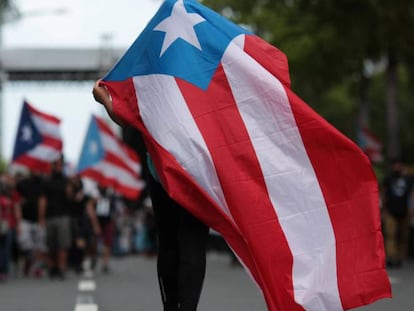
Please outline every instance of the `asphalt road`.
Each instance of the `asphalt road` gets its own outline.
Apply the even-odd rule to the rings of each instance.
[[[0,285],[0,311],[135,311],[161,311],[160,295],[156,279],[156,265],[154,258],[147,258],[140,256],[131,256],[112,260],[112,273],[105,275],[98,271],[93,275],[77,275],[69,273],[64,281],[56,280],[15,277]],[[210,253],[208,257],[208,263],[205,284],[200,302],[199,311],[257,311],[266,310],[261,294],[242,268],[231,266],[229,256]],[[380,301],[368,306],[356,309],[363,311],[414,311],[414,262],[409,262],[401,269],[388,271],[392,282],[394,298]]]

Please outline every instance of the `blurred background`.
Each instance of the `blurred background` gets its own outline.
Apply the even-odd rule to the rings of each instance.
[[[262,1],[252,0],[202,0],[204,4],[254,32],[284,52],[288,57],[293,91],[339,130],[360,146],[370,159],[379,181],[384,181],[395,159],[404,165],[404,174],[411,178],[414,172],[414,31],[414,2],[407,0],[384,1],[354,0],[321,1],[285,0]],[[102,77],[113,65],[132,43],[161,4],[161,0],[75,0],[71,1],[57,0],[0,0],[0,170],[5,176],[10,170],[21,111],[25,100],[41,111],[60,117],[64,156],[68,166],[74,167],[78,164],[91,113],[107,119],[105,112],[93,99],[91,92],[95,80]],[[119,200],[116,216],[117,235],[112,254],[115,264],[110,275],[97,274],[95,281],[100,285],[92,295],[90,290],[81,291],[76,275],[68,276],[68,282],[52,284],[46,276],[27,277],[19,264],[18,251],[7,282],[0,284],[0,300],[1,310],[12,311],[22,310],[26,303],[17,298],[23,293],[32,304],[39,293],[49,298],[33,305],[33,310],[46,311],[50,309],[76,310],[76,302],[99,302],[99,310],[117,310],[121,301],[108,299],[107,292],[124,298],[125,310],[160,310],[159,296],[155,276],[155,254],[151,208],[145,188],[138,201]],[[219,236],[212,232],[211,237],[206,286],[201,303],[201,310],[265,310],[261,296]],[[410,299],[414,284],[413,250],[414,246],[412,213],[408,227],[407,258],[401,267],[389,266],[395,298],[366,308],[366,310],[388,310],[397,306],[399,310],[412,310]],[[142,160],[146,158],[137,131],[113,127],[124,142],[137,151]],[[143,160],[141,176],[144,181],[148,173]],[[412,212],[414,208],[410,197],[408,205]]]

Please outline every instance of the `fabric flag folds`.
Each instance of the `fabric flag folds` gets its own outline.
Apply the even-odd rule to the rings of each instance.
[[[36,109],[26,101],[24,101],[21,112],[20,120],[16,134],[15,142],[12,160],[12,164],[23,166],[31,170],[38,172],[46,173],[50,171],[50,163],[57,159],[61,156],[63,146],[62,137],[60,131],[60,119],[52,115],[40,111]]]
[[[77,169],[81,176],[88,177],[94,180],[102,186],[111,187],[117,192],[129,199],[137,199],[144,186],[144,182],[140,179],[141,165],[137,154],[120,140],[104,120],[96,116],[92,116],[89,125],[83,145]]]
[[[141,131],[162,183],[169,195],[211,227],[222,234],[262,291],[269,310],[290,311],[300,310],[319,311],[345,310],[367,304],[390,295],[390,287],[385,267],[383,240],[380,224],[377,182],[367,158],[356,145],[336,130],[291,91],[287,60],[284,54],[274,47],[193,0],[168,0],[163,3],[159,10],[127,52],[102,81],[112,95],[114,113],[117,117]]]

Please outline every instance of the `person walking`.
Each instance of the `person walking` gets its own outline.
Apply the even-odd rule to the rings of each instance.
[[[96,255],[96,244],[97,238],[101,233],[95,209],[95,199],[85,193],[82,178],[78,175],[70,177],[67,193],[68,195],[71,219],[71,229],[72,243],[69,256],[69,263],[77,274],[83,273],[83,264],[87,256],[91,256],[94,258]]]
[[[100,229],[101,233],[99,237],[99,242],[102,247],[101,252],[101,269],[103,273],[107,273],[110,271],[109,266],[110,257],[111,257],[114,240],[115,232],[115,226],[113,217],[114,213],[114,201],[109,189],[103,186],[98,186],[99,191],[99,195],[96,201],[96,214]]]
[[[413,182],[406,173],[403,163],[399,161],[393,161],[391,165],[391,172],[387,175],[382,184],[383,206],[383,220],[385,240],[385,245],[388,267],[400,267],[407,256],[410,224],[409,205],[409,201],[413,193]]]
[[[188,212],[167,194],[159,180],[155,169],[150,158],[148,162],[151,175],[149,182],[149,187],[158,233],[158,247],[157,270],[159,284],[164,311],[196,311],[203,285],[206,266],[206,246],[209,228],[195,217]],[[104,106],[112,120],[122,126],[126,125],[119,120],[114,112],[111,99],[107,90],[97,81],[94,86],[93,93],[95,100]]]
[[[63,156],[52,163],[52,172],[50,178],[46,180],[43,194],[39,199],[39,221],[41,225],[46,228],[46,239],[48,251],[48,259],[49,275],[52,279],[56,277],[64,280],[67,263],[67,255],[71,242],[71,236],[69,200],[71,188],[67,178],[63,173],[63,167],[64,163]]]
[[[21,198],[20,211],[21,219],[19,229],[18,243],[24,259],[24,275],[28,276],[33,273],[36,277],[41,277],[43,265],[45,261],[46,247],[46,235],[45,228],[39,225],[39,199],[43,191],[43,178],[38,174],[32,171],[29,176],[22,179],[16,184],[16,190]]]

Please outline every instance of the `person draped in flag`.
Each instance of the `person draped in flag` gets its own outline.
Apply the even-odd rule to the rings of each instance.
[[[149,188],[157,227],[158,243],[157,272],[164,311],[193,311],[197,310],[204,279],[206,266],[206,246],[209,228],[185,209],[168,195],[161,184],[154,166],[150,157],[148,157],[148,165],[150,172]],[[124,123],[117,119],[113,112],[111,99],[106,88],[97,81],[93,90],[95,100],[103,105],[114,122],[124,127]]]
[[[392,295],[385,266],[385,258],[379,213],[379,199],[378,184],[368,159],[358,147],[314,111],[292,91],[286,55],[249,31],[233,23],[194,0],[165,0],[147,26],[121,59],[102,80],[95,88],[95,97],[103,102],[113,119],[136,128],[142,135],[163,187],[171,198],[224,237],[262,292],[269,311],[339,311],[352,309]]]

